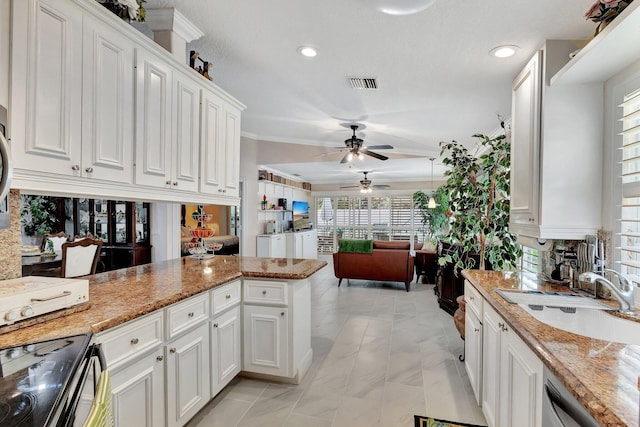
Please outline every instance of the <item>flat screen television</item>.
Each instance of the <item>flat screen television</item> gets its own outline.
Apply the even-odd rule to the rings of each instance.
[[[308,202],[300,201],[293,201],[292,205],[293,215],[293,226],[294,230],[308,229],[310,228],[309,211],[309,207]]]

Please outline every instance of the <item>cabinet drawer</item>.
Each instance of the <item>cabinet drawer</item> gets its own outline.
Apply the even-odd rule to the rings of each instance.
[[[483,298],[479,293],[469,282],[465,280],[464,288],[464,292],[467,310],[470,310],[474,312],[478,319],[482,319],[483,313]]]
[[[129,360],[162,343],[163,325],[163,320],[162,311],[157,311],[138,319],[133,320],[113,329],[97,335],[96,342],[103,344],[103,349],[107,363],[110,369],[114,369]]]
[[[273,305],[288,305],[287,290],[287,282],[268,281],[248,280],[244,280],[244,302],[249,303]]]
[[[209,318],[209,296],[206,292],[172,305],[166,308],[167,330],[167,339],[170,339],[196,325],[201,323]]]
[[[213,290],[211,294],[212,295],[211,302],[213,315],[218,314],[227,309],[227,308],[239,303],[241,299],[241,280],[236,281]]]

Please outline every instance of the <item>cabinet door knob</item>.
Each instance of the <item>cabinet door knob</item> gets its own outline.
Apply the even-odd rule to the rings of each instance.
[[[188,315],[189,318],[194,317],[194,312],[189,312]]]
[[[132,338],[134,339],[130,339],[132,340],[130,341],[132,345],[135,345],[139,343],[139,339],[137,338]]]
[[[176,181],[175,181],[171,184],[174,186],[178,186],[178,182]]]
[[[93,173],[93,171],[94,171],[92,167],[88,167],[84,170],[88,173]]]
[[[172,348],[168,351],[171,351],[169,352],[173,354],[176,353],[176,348]]]
[[[265,290],[263,290],[262,293],[264,295],[266,295],[267,291]]]
[[[79,171],[80,169],[79,165],[75,164],[77,165],[74,165],[70,168],[74,171]]]
[[[213,327],[218,328],[218,323],[214,323],[213,326]]]
[[[504,328],[504,323],[500,322],[499,321],[498,326],[501,330],[502,329]]]
[[[469,298],[470,300],[474,300],[474,296],[472,295],[470,295]]]
[[[161,356],[157,356],[156,359],[158,362],[159,362],[163,361],[164,357],[160,355]]]
[[[226,299],[230,299],[232,297],[230,295],[226,295]]]
[[[167,181],[165,182],[167,185],[171,185],[171,181]]]
[[[280,315],[283,316],[285,315],[285,312],[281,312]]]
[[[475,333],[479,332],[479,328],[474,328],[474,332],[477,332]]]

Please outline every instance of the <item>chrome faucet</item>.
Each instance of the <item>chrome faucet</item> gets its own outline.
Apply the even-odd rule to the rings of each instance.
[[[604,269],[603,272],[609,272],[615,275],[620,283],[620,287],[617,286],[612,282],[601,275],[593,272],[586,272],[579,275],[579,281],[595,284],[600,283],[610,290],[613,297],[617,300],[620,305],[619,311],[626,314],[635,314],[634,299],[634,286],[627,278],[615,270],[609,269]]]

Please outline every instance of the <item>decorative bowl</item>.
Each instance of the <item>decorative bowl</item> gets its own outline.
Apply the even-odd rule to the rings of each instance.
[[[208,250],[212,251],[216,251],[220,250],[223,246],[223,244],[218,242],[214,242],[212,243],[208,243],[207,246]]]
[[[211,221],[212,217],[212,215],[210,214],[203,214],[193,213],[192,215],[192,219],[198,222],[207,222]]]
[[[206,249],[202,246],[196,246],[194,247],[190,247],[189,250],[188,250],[191,255],[202,255],[206,253]]]
[[[191,231],[191,233],[193,237],[202,238],[206,238],[211,237],[214,233],[215,232],[211,229],[202,227],[197,227],[197,228]]]

